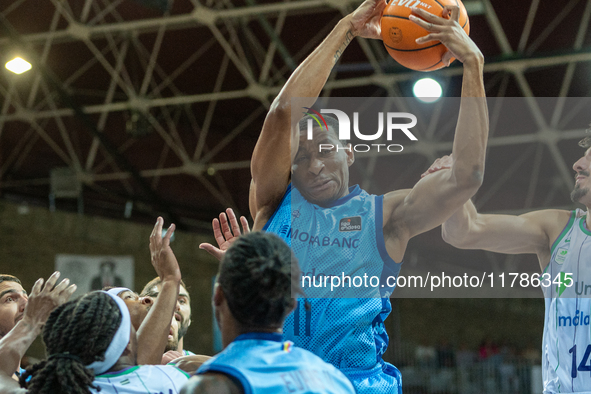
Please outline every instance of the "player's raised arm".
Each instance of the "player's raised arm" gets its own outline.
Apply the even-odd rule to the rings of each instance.
[[[40,333],[51,312],[57,307],[67,301],[76,289],[76,285],[70,285],[68,278],[56,285],[60,272],[54,272],[44,285],[43,279],[39,279],[35,284],[30,294],[23,318],[17,323],[13,329],[0,340],[0,394],[27,392],[19,389],[19,384],[10,377],[18,369],[19,363],[27,350]]]
[[[175,256],[170,246],[170,240],[175,229],[174,223],[168,229],[166,235],[162,237],[163,218],[159,217],[150,236],[150,248],[152,264],[162,282],[162,288],[155,302],[137,332],[138,346],[137,361],[138,365],[147,364],[157,365],[161,363],[178,297],[181,278],[181,273]]]
[[[423,20],[411,15],[411,20],[430,32],[427,36],[416,40],[421,43],[439,40],[450,50],[444,56],[445,61],[451,55],[463,63],[462,95],[458,120],[453,143],[453,162],[450,170],[436,173],[422,179],[409,191],[388,193],[385,197],[384,216],[385,226],[395,224],[409,238],[438,226],[467,201],[479,188],[483,180],[486,146],[488,135],[488,116],[483,79],[483,56],[478,48],[458,24],[459,8],[445,6],[444,13],[451,12],[450,19],[439,17],[420,9],[413,9],[414,13],[420,16]]]
[[[253,153],[251,164],[251,171],[253,180],[250,209],[255,222],[254,229],[259,230],[265,224],[256,218],[263,212],[264,222],[276,207],[283,195],[290,180],[291,162],[298,150],[299,132],[296,118],[292,124],[291,98],[309,98],[302,102],[302,106],[311,107],[323,88],[332,69],[349,43],[357,36],[368,38],[380,39],[380,19],[386,4],[386,0],[366,0],[357,10],[343,18],[325,39],[298,67],[292,74],[279,94],[272,103]],[[296,111],[304,111],[297,107]]]
[[[493,252],[511,254],[533,253],[537,254],[542,270],[550,258],[552,244],[558,237],[560,232],[569,220],[571,213],[563,210],[545,210],[530,212],[519,216],[492,214],[479,214],[472,201],[468,200],[465,204],[442,224],[442,237],[448,244],[461,249],[479,249]],[[452,160],[448,155],[435,161],[421,177],[426,177],[435,172],[450,171]]]
[[[510,254],[533,253],[540,257],[540,263],[545,266],[550,257],[551,245],[558,236],[560,231],[569,220],[571,212],[563,210],[544,210],[531,212],[517,216],[512,215],[484,214],[478,213],[472,202],[468,201],[464,206],[451,216],[442,226],[442,236],[445,241],[455,247],[463,249],[480,249],[493,252]]]

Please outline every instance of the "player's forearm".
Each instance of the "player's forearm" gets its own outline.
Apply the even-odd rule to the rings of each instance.
[[[13,375],[20,365],[20,361],[32,343],[41,332],[42,326],[29,323],[23,319],[17,323],[13,329],[0,340],[0,373],[9,377]]]
[[[463,207],[459,209],[446,221],[442,224],[442,237],[445,242],[455,247],[460,248],[467,247],[469,243],[470,231],[473,223],[476,219],[478,214],[476,208],[470,199],[463,206]]]
[[[336,25],[328,36],[323,41],[296,69],[290,77],[274,101],[271,109],[290,111],[291,99],[295,97],[308,98],[301,103],[306,106],[311,106],[316,100],[323,88],[334,66],[346,48],[355,36],[349,20],[351,16],[346,16]]]
[[[452,167],[454,180],[459,187],[467,188],[475,192],[481,184],[484,176],[485,157],[489,126],[488,115],[483,79],[483,68],[484,62],[481,53],[476,53],[464,61],[464,67],[461,104],[453,147],[453,155],[454,161]]]
[[[262,145],[261,149],[273,149],[277,150],[283,145],[289,144],[289,151],[292,162],[295,157],[299,143],[299,128],[295,126],[301,117],[304,107],[310,107],[314,104],[323,88],[334,66],[346,48],[355,36],[351,27],[350,16],[346,16],[341,20],[319,46],[297,67],[273,102],[265,123],[271,127],[264,127],[259,142],[269,142]],[[296,118],[292,118],[291,112],[292,98],[299,98],[296,110],[300,115]],[[275,132],[279,129],[285,131],[288,135]],[[273,127],[274,123],[284,127]],[[269,163],[265,160],[264,167]]]
[[[161,290],[154,304],[148,313],[137,332],[138,344],[138,353],[137,357],[138,365],[149,364],[156,365],[161,363],[163,353],[165,349],[173,315],[176,305],[179,292],[180,281],[172,280],[163,280]]]
[[[322,90],[334,66],[355,35],[351,27],[350,16],[345,16],[335,27],[320,45],[297,67],[273,102],[267,115],[260,135],[254,150],[251,163],[251,173],[256,186],[256,202],[251,205],[251,213],[257,213],[262,208],[268,208],[269,201],[274,201],[281,196],[284,192],[290,177],[291,164],[298,149],[299,141],[299,129],[297,125],[298,118],[292,119],[291,112],[292,98],[302,98],[297,105],[296,112],[303,113],[302,107],[311,107],[314,103]]]

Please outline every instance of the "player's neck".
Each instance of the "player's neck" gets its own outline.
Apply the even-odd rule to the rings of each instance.
[[[342,193],[335,198],[330,200],[324,201],[319,201],[313,202],[315,201],[310,201],[310,202],[323,208],[327,208],[332,206],[336,203],[334,202],[337,201],[345,197],[350,194],[349,190],[347,187]]]
[[[184,345],[184,338],[181,338],[178,342],[178,344],[177,351],[181,353],[183,353]]]
[[[222,343],[224,348],[226,347],[238,337],[241,335],[249,333],[275,333],[282,334],[282,327],[259,327],[245,326],[233,319],[232,324],[228,324],[227,327],[222,327]]]
[[[138,364],[131,361],[128,356],[123,356],[119,358],[119,360],[105,373],[116,372],[121,371],[127,368],[132,367],[137,365]]]

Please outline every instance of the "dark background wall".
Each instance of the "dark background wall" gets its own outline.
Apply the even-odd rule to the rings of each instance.
[[[150,262],[149,243],[149,236],[152,230],[151,226],[97,217],[93,217],[61,212],[50,212],[46,209],[35,207],[28,207],[28,213],[20,214],[18,205],[0,202],[0,272],[15,275],[21,280],[25,289],[30,291],[35,281],[40,277],[47,278],[55,270],[55,254],[105,255],[132,255],[135,263],[135,290],[139,291],[146,283],[157,275]],[[217,271],[217,261],[197,246],[202,242],[210,242],[214,240],[200,235],[176,232],[172,246],[180,265],[184,280],[188,287],[192,300],[193,319],[185,341],[185,348],[201,354],[212,354],[212,320],[211,303],[212,279]],[[38,340],[30,350],[30,354],[36,357],[43,357],[44,351]]]

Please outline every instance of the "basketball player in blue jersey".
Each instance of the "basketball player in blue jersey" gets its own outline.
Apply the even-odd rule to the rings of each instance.
[[[326,38],[293,73],[271,106],[252,156],[251,165],[252,180],[249,203],[254,222],[253,229],[277,233],[289,242],[300,262],[303,272],[320,273],[331,263],[347,276],[360,270],[377,273],[378,277],[397,276],[409,239],[441,224],[476,192],[482,181],[488,132],[488,117],[483,80],[483,55],[458,24],[459,12],[458,7],[445,7],[450,19],[431,14],[419,8],[413,9],[412,21],[430,33],[416,41],[420,43],[441,41],[448,49],[442,60],[448,65],[452,56],[463,63],[462,99],[453,145],[454,161],[451,171],[421,180],[411,189],[393,191],[383,196],[371,195],[357,187],[349,187],[349,167],[355,161],[351,148],[345,149],[339,140],[334,126],[313,129],[313,140],[307,140],[306,131],[293,122],[291,98],[309,98],[300,105],[311,108],[323,87],[334,65],[350,42],[356,37],[380,39],[380,20],[386,0],[366,0],[358,9],[343,18]],[[397,393],[402,389],[398,370],[381,359],[389,341],[383,323],[391,310],[388,293],[361,293],[355,298],[327,299],[310,299],[311,310],[305,310],[302,301],[285,321],[284,337],[335,365],[351,379],[358,393]],[[339,232],[338,221],[353,217],[360,220],[358,231]],[[340,149],[318,151],[320,143],[338,145]],[[296,231],[323,242],[313,242],[295,235]],[[349,247],[344,247],[344,236]]]
[[[53,303],[37,302],[37,296],[48,292],[54,287],[48,283],[44,288],[38,280],[32,292],[24,317],[0,342],[0,394],[72,393],[77,394],[101,393],[124,394],[178,393],[181,386],[189,379],[187,374],[172,366],[137,365],[137,343],[136,332],[131,323],[129,312],[124,302],[117,296],[101,291],[91,292],[73,301],[66,302],[54,309]],[[16,363],[42,329],[48,359],[27,368],[18,383],[11,379],[4,365]],[[62,294],[68,290],[61,283],[53,291]]]
[[[588,150],[573,166],[576,182],[571,195],[572,201],[585,205],[586,211],[579,209],[572,211],[550,209],[530,212],[519,216],[488,214],[479,214],[472,202],[468,202],[442,225],[443,240],[454,246],[463,249],[481,249],[493,252],[512,254],[532,253],[537,255],[542,272],[548,276],[547,285],[542,286],[545,298],[545,320],[542,351],[542,360],[544,393],[591,393],[591,332],[591,294],[582,286],[591,283],[591,217],[588,212],[591,205],[591,137],[587,137],[578,144]],[[426,180],[430,173],[447,172],[453,159],[447,156],[437,160],[424,175]],[[557,276],[563,284],[554,284]]]
[[[228,394],[238,393],[251,394],[285,393],[318,394],[352,394],[356,392],[350,381],[336,368],[308,351],[293,346],[291,342],[282,340],[281,330],[285,318],[293,309],[296,303],[291,294],[292,286],[299,290],[299,266],[288,245],[276,235],[259,232],[238,237],[222,258],[213,297],[214,312],[221,331],[224,350],[203,364],[182,390],[181,394],[199,394],[203,393]]]

